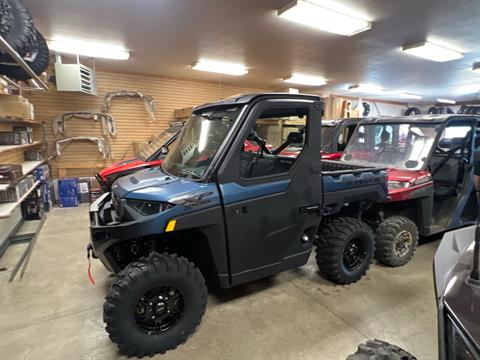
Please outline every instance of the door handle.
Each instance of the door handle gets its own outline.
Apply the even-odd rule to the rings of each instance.
[[[231,217],[237,217],[246,214],[248,211],[248,209],[246,205],[244,205],[233,209],[231,213]]]
[[[321,210],[321,206],[319,204],[315,204],[313,205],[305,206],[300,208],[300,212],[303,213],[311,214],[315,213],[320,214]]]

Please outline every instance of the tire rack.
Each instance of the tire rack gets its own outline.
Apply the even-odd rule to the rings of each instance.
[[[14,87],[21,91],[22,90],[39,91],[48,90],[48,86],[42,81],[38,75],[33,72],[33,71],[24,60],[8,43],[1,35],[0,38],[0,48],[8,53],[12,57],[18,65],[22,67],[32,78],[31,82],[33,83],[34,87],[23,88],[15,82],[7,77],[6,76],[2,76],[9,85]]]

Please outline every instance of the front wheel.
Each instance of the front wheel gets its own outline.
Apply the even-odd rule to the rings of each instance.
[[[415,223],[411,220],[403,216],[391,216],[383,221],[379,226],[376,233],[376,241],[377,247],[375,255],[378,261],[386,266],[395,267],[403,266],[409,262],[413,256],[419,239],[418,229]]]
[[[372,261],[375,245],[373,232],[368,225],[361,221],[354,218],[346,217],[337,217],[332,219],[328,219],[319,229],[316,251],[316,261],[322,273],[331,281],[338,284],[349,284],[357,281],[366,274]]]
[[[385,359],[394,360],[416,360],[416,357],[415,357],[399,347],[380,340],[372,340],[368,341],[364,344],[359,345],[356,353],[348,356],[346,360],[381,360]]]
[[[119,277],[111,286],[104,305],[104,321],[111,340],[118,345],[120,352],[128,356],[151,356],[175,348],[186,340],[199,324],[205,311],[207,300],[207,290],[204,279],[200,271],[185,258],[174,255],[152,253],[147,257],[130,264],[121,272]]]

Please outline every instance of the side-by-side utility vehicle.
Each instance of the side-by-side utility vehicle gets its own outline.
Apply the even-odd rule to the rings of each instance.
[[[345,119],[333,120],[323,120],[322,123],[321,144],[322,152],[322,158],[328,160],[336,160],[340,159],[345,149],[353,134],[356,127],[363,118],[343,118]]]
[[[330,280],[344,284],[356,281],[366,273],[374,254],[374,234],[368,225],[361,221],[361,214],[373,204],[385,201],[387,194],[385,169],[320,160],[323,102],[318,96],[283,94],[256,94],[241,96],[197,107],[168,153],[161,167],[150,168],[121,178],[113,184],[112,191],[101,196],[90,208],[92,250],[107,268],[118,275],[108,294],[104,309],[104,321],[111,338],[126,355],[142,356],[165,352],[186,340],[200,322],[206,307],[207,293],[206,283],[226,288],[271,275],[306,264],[315,242],[319,267]],[[257,152],[246,148],[245,141],[256,143]]]
[[[96,178],[100,185],[103,191],[109,192],[114,181],[123,176],[131,174],[142,169],[148,168],[161,165],[168,151],[168,147],[173,143],[183,126],[183,122],[172,122],[169,127],[147,143],[133,158],[116,162],[97,173]]]
[[[384,203],[373,206],[363,214],[363,220],[376,229],[376,257],[382,263],[389,266],[400,266],[405,264],[412,258],[420,235],[427,236],[475,223],[477,216],[476,199],[473,187],[473,167],[476,144],[475,139],[479,117],[467,115],[426,115],[422,116],[391,118],[380,118],[372,120],[364,120],[359,124],[342,157],[343,162],[371,167],[382,166],[388,167],[388,179],[389,197]]]
[[[438,360],[473,360],[480,359],[480,329],[478,322],[480,315],[480,227],[477,225],[451,231],[445,234],[437,250],[434,260],[434,279],[438,321]],[[373,340],[359,346],[357,352],[346,359],[351,360],[384,359],[416,360],[415,356],[396,346],[380,340]]]

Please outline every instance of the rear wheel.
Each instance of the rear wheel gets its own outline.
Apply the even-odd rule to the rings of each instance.
[[[354,218],[346,217],[336,217],[338,218],[328,219],[320,228],[316,245],[316,261],[322,273],[331,281],[338,284],[349,284],[357,281],[365,275],[371,263],[374,252],[374,234],[368,225]]]
[[[387,266],[396,267],[402,266],[408,263],[413,256],[416,249],[419,237],[418,233],[418,229],[415,223],[411,220],[403,216],[393,216],[384,220],[379,226],[376,233],[376,242],[377,246],[376,251],[376,257],[379,262]]]
[[[128,356],[151,356],[175,348],[186,340],[199,324],[205,311],[207,300],[207,290],[203,276],[197,268],[185,258],[174,255],[151,253],[148,257],[130,264],[120,273],[119,278],[112,284],[104,305],[104,321],[111,340],[117,344],[121,352]]]
[[[356,353],[348,356],[346,360],[382,360],[386,359],[391,360],[416,360],[415,357],[404,350],[396,346],[383,341],[377,340],[368,341],[364,344],[359,345]]]

